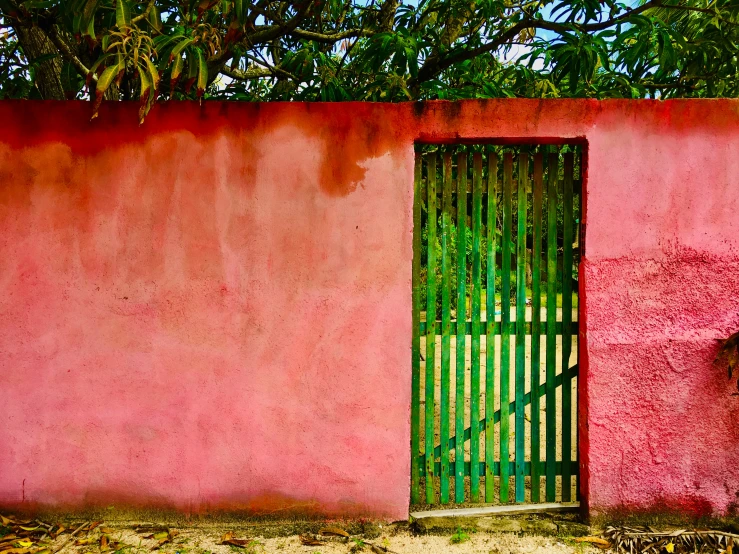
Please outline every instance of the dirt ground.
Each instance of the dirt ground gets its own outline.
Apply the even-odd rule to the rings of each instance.
[[[380,544],[387,545],[388,550],[400,554],[415,554],[438,553],[467,554],[477,553],[492,554],[543,554],[547,553],[558,554],[596,551],[575,543],[567,544],[563,541],[550,538],[530,536],[518,536],[510,533],[470,535],[470,539],[460,544],[452,544],[449,537],[431,536],[414,536],[407,533],[402,533],[385,541],[381,539]],[[329,554],[344,554],[351,551],[354,541],[348,544],[339,542],[319,547],[309,547],[301,545],[299,537],[294,536],[283,539],[268,539],[261,541],[260,549],[253,552],[269,552]],[[369,547],[364,551],[373,552]]]
[[[513,533],[457,532],[444,535],[414,535],[403,525],[374,526],[369,539],[364,533],[348,537],[324,536],[319,533],[266,538],[253,529],[238,529],[218,526],[196,527],[166,527],[156,524],[100,523],[90,531],[86,530],[92,522],[83,522],[84,529],[71,538],[69,533],[78,527],[73,523],[55,539],[35,537],[26,551],[35,554],[147,554],[155,551],[164,554],[257,554],[263,553],[299,554],[346,554],[352,552],[411,554],[434,553],[471,554],[593,553],[599,551],[586,543],[577,543],[574,539],[526,535]],[[15,545],[25,545],[23,537],[3,546],[4,538],[0,536],[0,552],[19,554],[26,549]],[[304,545],[305,539],[319,540],[321,544]],[[225,538],[237,544],[223,544]]]

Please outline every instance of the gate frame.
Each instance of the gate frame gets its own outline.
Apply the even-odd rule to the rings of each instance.
[[[473,515],[474,510],[483,513],[527,513],[577,510],[584,521],[589,518],[590,510],[589,440],[588,427],[588,395],[589,365],[587,335],[587,302],[584,264],[586,259],[587,229],[587,215],[589,179],[588,164],[590,149],[589,140],[584,136],[561,137],[506,136],[488,137],[471,137],[457,135],[453,138],[441,138],[421,132],[414,139],[411,146],[411,154],[415,164],[416,146],[479,145],[510,146],[553,146],[576,145],[581,148],[580,185],[579,259],[578,266],[578,331],[577,338],[578,366],[577,407],[575,424],[577,429],[578,486],[577,491],[578,499],[570,504],[555,503],[519,504],[505,504],[488,506],[484,508],[457,508],[451,509],[441,508],[425,512],[413,512],[413,518],[452,515],[456,516]],[[412,205],[415,206],[415,184],[411,189]],[[419,106],[426,106],[430,103],[418,103]]]

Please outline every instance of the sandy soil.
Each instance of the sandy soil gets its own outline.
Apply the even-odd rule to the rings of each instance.
[[[114,524],[106,524],[86,534],[80,534],[76,538],[88,544],[76,545],[73,538],[57,554],[99,554],[106,551],[101,549],[100,540],[104,534],[111,547],[109,554],[143,554],[157,551],[166,554],[258,554],[262,553],[307,554],[346,554],[350,552],[364,552],[372,554],[372,543],[397,554],[448,553],[457,554],[480,553],[488,554],[579,553],[594,553],[599,551],[588,545],[568,539],[504,533],[470,533],[460,544],[453,544],[450,536],[415,536],[404,530],[399,530],[388,525],[379,536],[370,540],[358,536],[349,539],[341,538],[321,538],[323,545],[305,546],[298,535],[273,538],[265,538],[248,531],[232,531],[235,538],[246,541],[243,547],[223,545],[220,540],[229,530],[225,528],[197,528],[173,529],[176,533],[172,539],[157,548],[158,540],[149,537],[152,530],[138,531],[128,526],[119,527]],[[49,545],[50,552],[54,552],[65,542],[65,534]],[[384,551],[377,548],[374,552]]]
[[[452,544],[449,537],[431,536],[418,537],[407,534],[401,534],[394,537],[389,537],[385,543],[382,539],[373,541],[399,554],[415,554],[438,553],[463,554],[479,553],[492,554],[560,554],[576,552],[595,552],[595,550],[576,544],[568,545],[557,539],[529,536],[519,536],[512,534],[479,534],[471,535],[469,540],[460,544]],[[273,552],[327,554],[343,554],[352,550],[347,544],[337,543],[320,547],[307,547],[301,545],[298,537],[289,537],[285,539],[268,539],[263,542],[263,552]],[[365,552],[372,552],[369,548]]]

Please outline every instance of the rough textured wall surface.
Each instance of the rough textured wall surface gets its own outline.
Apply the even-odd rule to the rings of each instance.
[[[739,489],[738,403],[723,372],[712,365],[717,338],[739,329],[739,101],[559,101],[503,100],[399,105],[343,104],[171,104],[157,107],[139,128],[134,104],[107,105],[92,124],[88,103],[0,103],[0,323],[0,506],[38,505],[76,508],[103,504],[168,507],[189,511],[295,508],[306,511],[401,518],[407,515],[409,492],[410,329],[413,141],[495,140],[587,143],[585,258],[580,269],[581,294],[580,445],[582,498],[593,515],[627,511],[678,511],[699,516],[733,513]]]
[[[739,330],[739,126],[737,104],[723,104],[723,109],[713,111],[711,103],[665,105],[623,116],[612,114],[601,118],[589,141],[586,255],[584,267],[587,318],[589,443],[589,501],[593,511],[673,511],[696,516],[733,515],[739,505],[739,397],[729,396],[737,387],[713,362],[717,348],[715,339]]]

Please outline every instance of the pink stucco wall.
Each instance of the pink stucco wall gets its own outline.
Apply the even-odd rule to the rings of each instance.
[[[692,514],[724,515],[734,509],[739,489],[739,405],[723,372],[711,365],[717,338],[739,329],[739,101],[626,102],[505,100],[448,104],[171,104],[157,107],[141,128],[136,124],[136,105],[110,104],[92,124],[89,104],[0,102],[0,465],[0,506],[36,505],[69,508],[106,504],[165,507],[191,511],[292,508],[324,513],[405,518],[409,496],[410,326],[413,140],[480,139],[587,142],[585,259],[581,268],[583,319],[580,425],[583,497],[592,515],[620,510],[682,510]]]
[[[337,113],[302,106],[260,110],[252,106],[172,106],[138,126],[130,106],[116,106],[90,125],[88,105],[0,103],[5,138],[0,141],[0,358],[0,504],[34,502],[65,507],[115,504],[172,507],[187,511],[284,509],[404,517],[407,512],[410,381],[405,378],[409,352],[411,235],[412,151],[381,151],[393,132],[371,123],[370,106]]]

